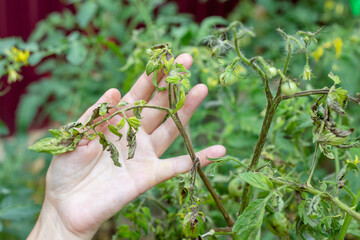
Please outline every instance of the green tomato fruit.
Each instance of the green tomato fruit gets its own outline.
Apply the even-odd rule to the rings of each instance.
[[[229,195],[233,197],[241,197],[242,194],[243,182],[242,180],[238,178],[235,178],[231,180],[228,186]]]
[[[232,69],[225,68],[227,69],[221,74],[220,75],[220,82],[222,85],[227,87],[233,85],[238,79],[238,77]]]
[[[270,231],[276,235],[281,237],[288,236],[289,234],[290,225],[290,221],[289,220],[284,212],[276,212],[270,214],[265,217],[265,221],[266,225]]]
[[[277,74],[277,69],[274,67],[267,67],[265,70],[265,72],[266,76],[270,79],[276,76]]]
[[[297,91],[297,86],[295,82],[291,80],[289,80],[285,82],[281,85],[281,90],[284,95],[287,96],[293,96]]]

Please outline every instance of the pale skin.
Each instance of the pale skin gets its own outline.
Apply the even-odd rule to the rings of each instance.
[[[140,130],[137,134],[137,149],[133,159],[127,161],[127,150],[125,138],[118,142],[116,137],[106,129],[106,125],[100,126],[100,130],[115,144],[120,153],[120,160],[122,167],[116,167],[111,159],[109,152],[103,150],[97,139],[91,141],[82,140],[75,151],[54,157],[46,175],[46,190],[44,202],[39,218],[28,239],[53,239],[91,239],[102,223],[111,217],[139,195],[156,185],[173,177],[177,174],[188,172],[192,166],[192,162],[189,156],[180,156],[167,159],[159,159],[179,134],[177,129],[171,118],[162,123],[166,113],[152,109],[144,109],[142,114],[143,118]],[[93,106],[89,108],[79,120],[84,124],[98,103],[109,102],[115,106],[121,99],[131,104],[140,99],[145,100],[152,105],[167,106],[168,97],[166,92],[156,93],[151,97],[155,90],[150,77],[143,73],[128,93],[122,99],[119,91],[115,89],[108,90]],[[207,95],[206,85],[198,84],[187,94],[185,105],[178,113],[183,125],[187,124],[194,112]],[[196,154],[203,167],[211,163],[205,157],[217,158],[225,155],[225,147],[218,145],[204,149]],[[175,60],[189,69],[193,61],[190,55],[182,54]],[[111,124],[116,124],[122,116],[116,116],[111,120]],[[160,86],[165,84],[163,78],[159,78]]]

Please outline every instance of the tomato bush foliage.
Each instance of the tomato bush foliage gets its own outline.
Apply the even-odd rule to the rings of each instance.
[[[127,127],[128,155],[130,159],[136,151],[136,134],[143,107],[157,108],[140,101],[130,106],[123,101],[114,107],[102,102],[85,125],[71,123],[107,89],[114,86],[125,93],[145,69],[147,74],[165,72],[171,101],[168,108],[162,109],[176,122],[181,134],[164,156],[189,153],[194,163],[192,171],[161,184],[140,196],[109,221],[117,231],[106,234],[115,239],[140,239],[146,236],[156,239],[343,239],[360,239],[360,211],[358,204],[360,198],[359,151],[358,108],[360,103],[358,62],[360,34],[357,28],[359,20],[353,16],[347,1],[271,1],[242,1],[226,19],[214,15],[197,24],[187,14],[178,14],[176,5],[162,0],[132,0],[127,2],[111,0],[91,1],[67,1],[75,6],[75,13],[68,10],[50,14],[46,20],[40,22],[27,43],[16,38],[0,39],[0,75],[5,75],[9,82],[21,81],[21,68],[25,65],[37,66],[37,73],[45,75],[41,80],[30,85],[17,110],[18,138],[4,141],[5,157],[0,163],[0,236],[9,239],[25,238],[39,209],[30,198],[41,199],[43,189],[34,188],[50,160],[48,155],[38,155],[25,149],[26,133],[30,126],[48,119],[56,129],[51,129],[52,137],[44,138],[31,146],[33,150],[55,154],[74,150],[81,138],[95,139],[88,131],[95,127],[94,119],[102,119],[99,124],[106,124],[108,109],[115,108],[118,115],[133,109],[135,116],[113,126],[109,125],[109,130],[121,138],[121,129]],[[176,113],[183,105],[185,92],[197,83],[205,83],[209,89],[209,95],[193,116],[188,130],[178,122]],[[199,168],[193,152],[211,144],[223,144],[227,149],[227,157],[216,159],[205,170]],[[191,54],[195,62],[189,73],[183,66],[173,62],[174,56],[184,52]],[[113,144],[98,131],[97,139],[110,152],[115,165],[119,166],[117,151]],[[41,170],[20,174],[26,166],[33,166],[42,162]],[[28,226],[22,225],[22,219],[26,219]]]

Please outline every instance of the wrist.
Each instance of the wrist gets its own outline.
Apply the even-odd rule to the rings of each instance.
[[[55,240],[71,239],[76,240],[84,240],[91,239],[95,232],[86,234],[78,233],[74,231],[68,226],[64,223],[57,211],[55,207],[49,202],[45,199],[40,215],[33,229],[27,239],[28,240],[46,240],[50,239]]]

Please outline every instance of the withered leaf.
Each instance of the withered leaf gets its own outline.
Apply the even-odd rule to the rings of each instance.
[[[42,152],[49,153],[53,155],[56,155],[72,151],[74,151],[78,145],[83,135],[81,134],[75,135],[71,135],[67,132],[62,132],[58,130],[51,129],[51,132],[54,136],[54,138],[46,138],[42,139],[34,144],[35,145],[30,146],[29,149],[38,152]]]
[[[127,134],[128,150],[128,159],[132,159],[134,156],[136,148],[136,130],[133,129],[135,128],[129,127]]]

